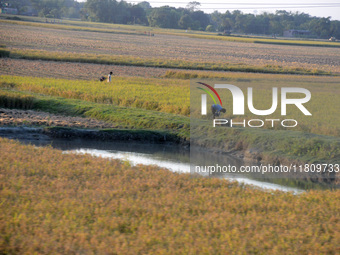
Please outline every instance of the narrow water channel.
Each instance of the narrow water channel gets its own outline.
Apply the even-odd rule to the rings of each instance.
[[[38,146],[51,146],[54,148],[62,150],[66,153],[88,154],[99,157],[129,161],[131,165],[136,165],[140,164],[149,165],[154,165],[168,169],[173,172],[190,173],[190,157],[196,157],[195,161],[203,160],[207,159],[237,166],[245,164],[242,160],[225,154],[214,154],[207,152],[201,151],[190,155],[190,150],[176,145],[152,144],[146,144],[130,142],[106,142],[78,139],[52,139],[31,133],[30,135],[18,136],[12,131],[11,135],[5,134],[0,130],[0,136],[15,139],[27,144],[28,143]],[[309,183],[306,187],[306,183],[299,183],[299,181],[291,180],[287,183],[280,181],[280,184],[274,183],[278,181],[274,179],[265,180],[242,174],[223,174],[206,174],[207,177],[234,180],[244,184],[252,185],[258,188],[273,190],[279,190],[287,192],[292,192],[296,194],[303,192],[306,189],[313,189],[315,184]]]
[[[72,148],[67,148],[68,146],[63,145],[59,142],[53,144],[68,153],[88,154],[99,157],[114,159],[119,159],[127,161],[132,165],[144,164],[145,165],[154,165],[168,169],[173,172],[190,173],[190,151],[177,146],[164,145],[160,144],[121,143],[97,143],[95,146],[91,143],[83,143],[81,140],[73,142]],[[207,173],[206,177],[214,177],[223,179],[234,180],[244,184],[252,185],[264,189],[279,190],[288,192],[299,193],[303,192],[303,189],[292,187],[251,179],[245,175],[235,174],[220,174],[208,175]],[[223,157],[223,160],[235,165],[240,165],[244,163],[240,160],[226,155],[215,155],[215,157]],[[203,158],[205,156],[200,153],[196,157]]]

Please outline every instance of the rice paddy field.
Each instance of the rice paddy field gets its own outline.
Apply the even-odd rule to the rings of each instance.
[[[82,117],[97,120],[92,124],[115,130],[150,131],[174,137],[187,143],[190,139],[190,117],[198,113],[190,111],[190,79],[222,79],[243,89],[254,87],[254,104],[258,109],[270,108],[271,87],[302,87],[311,90],[312,100],[305,105],[313,114],[312,119],[288,108],[291,118],[299,118],[299,127],[293,131],[267,127],[262,130],[237,129],[212,141],[224,152],[261,148],[264,158],[281,157],[288,161],[337,163],[340,159],[340,49],[323,42],[290,42],[298,45],[255,43],[245,38],[225,40],[208,33],[188,33],[181,31],[154,29],[155,36],[146,36],[143,31],[152,31],[147,27],[66,21],[61,24],[44,24],[37,18],[28,19],[24,22],[2,20],[0,15],[0,50],[9,51],[0,60],[0,108],[29,110],[31,115],[42,116],[52,115],[56,124],[64,116],[75,121]],[[155,166],[131,166],[129,162],[96,158],[86,155],[66,154],[51,148],[39,148],[0,138],[0,254],[338,254],[340,250],[339,203],[339,189],[307,191],[297,195],[276,191],[266,191],[233,182],[175,173]],[[39,124],[15,121],[11,125],[45,126],[52,121],[39,117]],[[99,78],[106,75],[113,71],[112,83],[100,82]],[[222,95],[223,102],[231,101],[230,95]],[[228,108],[226,117],[237,119]],[[82,118],[79,126],[86,127],[86,119]],[[0,118],[0,127],[10,125]],[[281,118],[278,111],[269,118]],[[246,110],[245,118],[252,118],[251,114]]]
[[[303,87],[309,89],[313,95],[313,99],[305,106],[313,113],[313,117],[306,116],[290,107],[290,116],[300,120],[298,130],[316,134],[339,137],[340,131],[339,124],[340,120],[337,111],[340,107],[338,77],[300,76],[293,75],[249,74],[245,77],[243,73],[225,74],[219,72],[209,73],[205,72],[195,73],[168,71],[163,76],[156,78],[132,77],[114,77],[114,86],[94,81],[69,80],[50,78],[34,78],[15,76],[2,76],[0,86],[8,92],[15,91],[33,95],[38,94],[74,99],[78,99],[95,103],[103,103],[118,106],[138,108],[186,116],[190,115],[189,81],[185,79],[176,79],[170,77],[184,77],[188,75],[194,77],[212,77],[223,78],[243,89],[254,87],[254,105],[261,110],[271,105],[272,84],[276,84],[276,87]],[[281,118],[280,109],[268,117],[276,119]],[[222,101],[227,102],[232,101],[231,95],[222,94]],[[226,117],[233,117],[231,106],[227,111]],[[245,117],[251,118],[252,114],[247,110]]]
[[[2,153],[0,154],[1,194],[0,249],[3,254],[179,254],[265,254],[337,254],[339,242],[339,191],[312,191],[298,196],[280,192],[265,192],[218,179],[197,178],[184,174],[174,174],[167,170],[151,166],[142,166],[132,167],[127,163],[77,155],[66,155],[54,149],[20,145],[16,142],[0,139]]]

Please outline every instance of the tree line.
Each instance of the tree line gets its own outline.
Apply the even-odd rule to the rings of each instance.
[[[314,17],[306,13],[292,12],[288,12],[284,10],[279,10],[274,13],[265,12],[259,15],[251,14],[245,14],[238,10],[221,13],[216,11],[210,14],[205,13],[199,9],[200,3],[195,1],[189,2],[186,8],[178,8],[167,6],[152,8],[149,2],[145,1],[137,4],[128,3],[124,1],[110,0],[88,0],[82,3],[72,0],[0,0],[1,7],[10,6],[17,9],[19,14],[23,13],[29,7],[33,8],[38,16],[50,18],[76,18],[89,21],[122,24],[136,24],[154,27],[205,31],[216,32],[226,34],[234,33],[271,35],[282,36],[284,31],[293,29],[296,30],[307,30],[311,33],[305,36],[317,38],[326,38],[335,37],[340,39],[340,21],[335,20],[331,20],[331,17]]]

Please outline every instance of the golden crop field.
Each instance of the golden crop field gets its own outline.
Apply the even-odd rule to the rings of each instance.
[[[250,43],[253,38],[224,38],[203,32],[187,32],[153,28],[154,36],[144,36],[143,31],[152,31],[149,27],[66,21],[61,24],[45,24],[40,18],[26,18],[35,22],[0,21],[0,107],[20,109],[20,114],[2,112],[8,126],[24,125],[46,129],[46,123],[52,123],[51,114],[67,128],[67,121],[75,121],[77,116],[92,118],[114,129],[100,131],[115,134],[138,134],[147,142],[152,134],[167,141],[187,146],[190,139],[190,116],[195,116],[199,111],[190,111],[190,95],[199,95],[198,90],[190,91],[190,79],[217,78],[238,86],[245,92],[248,87],[254,88],[254,106],[258,109],[268,109],[271,104],[272,87],[302,87],[311,90],[312,98],[306,105],[314,116],[304,116],[292,106],[288,109],[290,118],[299,119],[299,126],[293,130],[281,130],[238,128],[225,132],[223,128],[209,141],[210,129],[202,126],[203,140],[196,144],[224,153],[236,152],[244,155],[254,150],[261,158],[273,163],[298,162],[337,163],[340,156],[340,116],[338,112],[340,105],[340,48]],[[50,148],[40,148],[0,138],[0,254],[338,254],[340,240],[339,217],[340,190],[312,190],[297,194],[261,189],[235,182],[175,173],[155,166],[132,166],[128,161],[110,160],[84,155],[69,154]],[[38,121],[10,121],[24,115],[28,118],[27,109],[34,110],[34,115],[43,117]],[[113,70],[112,83],[100,82],[99,78],[106,75]],[[338,185],[338,172],[323,181]],[[224,117],[240,121],[239,117],[233,116],[229,106]],[[227,105],[232,100],[230,94],[224,93],[221,100]],[[281,118],[280,107],[270,118]],[[246,107],[245,118],[253,118]],[[306,42],[323,46],[327,42]]]
[[[98,103],[107,103],[119,106],[125,106],[178,114],[189,116],[190,109],[189,81],[184,79],[128,77],[115,77],[112,85],[106,82],[56,79],[2,76],[0,86],[5,88],[10,85],[11,89],[48,95],[88,101]],[[321,77],[290,75],[291,76],[266,74],[248,74],[246,79],[242,73],[227,74],[216,72],[202,72],[194,73],[168,72],[168,76],[190,75],[218,77],[238,86],[245,91],[249,87],[254,88],[254,104],[257,109],[268,109],[271,104],[273,83],[277,87],[303,87],[311,91],[313,98],[306,106],[313,114],[313,116],[305,116],[295,108],[289,106],[288,111],[289,116],[298,119],[300,123],[297,129],[316,134],[335,136],[340,136],[339,116],[337,112],[340,106],[340,93],[338,84],[340,80],[338,77]],[[232,102],[231,94],[222,93],[222,102]],[[228,106],[226,118],[234,117],[236,122],[241,118],[232,115],[231,105]],[[275,113],[266,118],[281,119],[280,106]],[[253,117],[247,108],[245,118]],[[191,94],[199,93],[199,90],[192,90]],[[195,109],[201,109],[198,105]]]
[[[67,155],[51,148],[36,148],[0,138],[0,177],[1,214],[0,223],[0,253],[7,254],[209,254],[337,254],[340,240],[339,221],[340,191],[312,191],[297,195],[277,191],[266,192],[223,180],[195,177],[185,174],[178,174],[152,166],[141,166],[132,167],[126,162],[97,158],[81,155]]]
[[[79,99],[96,103],[111,104],[119,106],[125,106],[178,114],[189,115],[190,109],[189,86],[185,80],[163,79],[150,79],[115,77],[114,84],[105,82],[93,81],[69,80],[38,78],[3,76],[1,76],[0,87],[6,88],[10,87],[14,89],[48,95],[74,99]]]

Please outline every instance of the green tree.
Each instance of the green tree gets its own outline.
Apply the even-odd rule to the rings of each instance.
[[[224,17],[221,22],[219,26],[219,31],[231,31],[233,27],[233,21],[230,19],[232,18]]]
[[[213,25],[209,25],[206,27],[206,31],[211,32],[215,32],[216,31]]]
[[[314,18],[310,23],[310,30],[319,37],[322,38],[329,38],[331,35],[331,25],[330,18],[332,17],[328,17],[326,18]]]
[[[191,28],[193,29],[200,30],[205,30],[206,26],[210,24],[209,16],[202,11],[194,11],[196,12],[192,12],[189,14],[192,20],[193,20],[193,24]]]
[[[245,24],[246,19],[245,14],[244,16],[241,12],[237,14],[235,10],[233,13],[234,18],[235,16],[234,25],[234,30],[241,33],[245,33],[245,26],[246,22]]]
[[[139,5],[135,5],[130,8],[130,13],[131,17],[133,20],[133,24],[135,24],[148,25],[148,21],[146,17],[146,13],[144,9]]]
[[[242,31],[245,33],[260,33],[259,27],[258,26],[256,17],[253,14],[243,15],[243,24],[242,26],[244,30]]]
[[[81,9],[84,5],[84,3],[80,3],[76,1],[72,0],[64,0],[64,2],[62,10],[62,17],[73,18],[80,18],[80,11]]]
[[[200,3],[196,1],[191,1],[193,2],[189,2],[186,7],[186,10],[187,8],[190,12],[194,12],[198,10],[200,5],[201,5]]]
[[[144,9],[145,10],[151,9],[152,8],[149,2],[145,1],[139,3],[136,5]]]
[[[340,37],[340,21],[336,20],[335,21],[331,21],[331,26],[330,33],[331,31],[331,36],[336,37],[339,41]]]
[[[175,8],[167,6],[162,6],[164,7],[157,8],[153,8],[149,16],[148,17],[149,25],[154,27],[169,28],[178,28],[178,23],[181,16],[179,12]]]
[[[278,20],[274,18],[273,18],[269,21],[270,27],[269,32],[272,34],[277,34],[282,35],[284,30],[284,28],[281,22]]]
[[[193,20],[191,19],[190,15],[186,14],[182,16],[179,21],[178,24],[180,28],[185,29],[191,28],[193,24]]]
[[[220,25],[222,21],[222,14],[217,11],[215,11],[209,15],[210,23],[213,27],[219,31],[221,31],[220,26]]]
[[[256,16],[257,25],[257,29],[256,33],[263,34],[269,34],[270,26],[270,19],[267,13],[264,13],[261,15]],[[282,31],[281,32],[282,34]]]
[[[114,17],[117,11],[117,4],[116,0],[88,0],[85,4],[85,8],[87,9],[88,17],[89,21],[114,23]]]
[[[62,9],[64,5],[64,0],[31,0],[32,4],[37,11],[38,9],[39,15],[39,16],[43,17],[52,18],[61,18],[62,14]]]
[[[130,6],[127,2],[123,1],[119,1],[121,2],[116,2],[118,3],[112,13],[112,17],[113,23],[123,24],[132,23],[133,23],[133,19],[131,16],[130,10]]]

